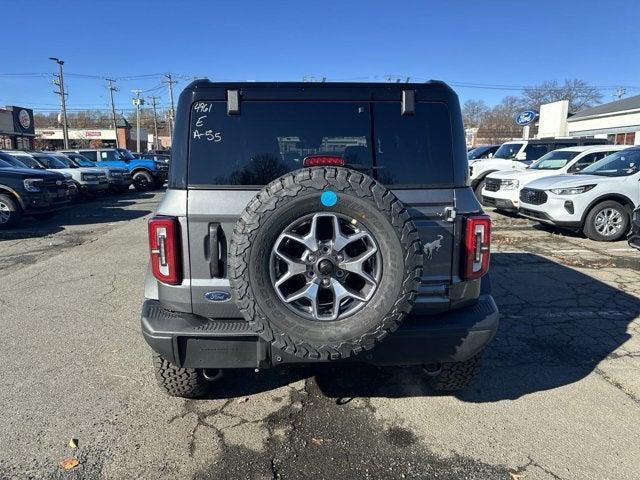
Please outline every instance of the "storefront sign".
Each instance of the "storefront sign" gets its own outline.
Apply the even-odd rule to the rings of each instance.
[[[524,111],[516,115],[516,123],[521,126],[525,126],[530,124],[534,122],[538,117],[538,112],[531,110],[527,111]]]
[[[85,131],[84,136],[87,138],[101,138],[102,134],[102,132],[100,131]]]
[[[14,106],[8,106],[7,109],[11,111],[13,115],[14,131],[16,135],[20,135],[33,136],[35,133],[34,129],[33,112],[31,109]]]
[[[31,126],[31,118],[28,111],[24,109],[20,109],[18,113],[18,121],[20,125],[23,129],[28,130]]]

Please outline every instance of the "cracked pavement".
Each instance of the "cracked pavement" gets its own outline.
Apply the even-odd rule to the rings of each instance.
[[[139,316],[147,258],[146,220],[163,193],[159,192],[106,199],[76,206],[49,222],[26,221],[22,229],[0,232],[0,358],[3,366],[0,399],[0,478],[152,478],[156,479],[209,478],[288,479],[310,478],[575,479],[638,479],[640,472],[640,254],[622,242],[599,244],[567,232],[542,228],[527,220],[492,213],[494,227],[491,275],[494,295],[502,314],[500,331],[486,353],[480,377],[472,387],[455,395],[436,395],[425,386],[418,368],[376,368],[356,365],[228,372],[207,400],[187,400],[165,397],[155,385],[148,349],[139,332]],[[81,466],[64,473],[58,463],[68,456],[77,456]],[[67,447],[70,438],[79,439],[76,451]]]

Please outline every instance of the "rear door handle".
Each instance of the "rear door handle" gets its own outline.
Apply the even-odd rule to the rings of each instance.
[[[209,257],[210,273],[212,278],[216,278],[220,277],[220,250],[219,233],[220,225],[217,223],[210,223],[209,226]]]

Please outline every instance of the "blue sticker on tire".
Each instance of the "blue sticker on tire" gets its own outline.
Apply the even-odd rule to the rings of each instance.
[[[337,204],[338,198],[336,193],[330,190],[326,191],[324,191],[321,195],[321,202],[323,206],[327,207],[331,207]]]

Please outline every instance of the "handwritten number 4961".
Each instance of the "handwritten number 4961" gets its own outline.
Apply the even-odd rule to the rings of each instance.
[[[212,130],[208,130],[204,133],[200,132],[197,129],[193,131],[193,138],[200,140],[203,136],[205,140],[210,141],[217,143],[222,141],[222,136],[221,132],[213,132]]]

